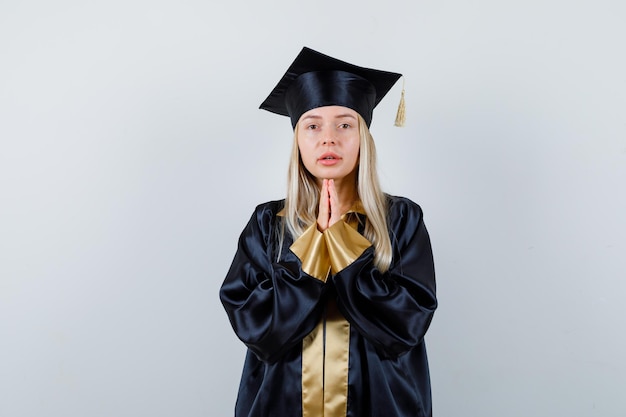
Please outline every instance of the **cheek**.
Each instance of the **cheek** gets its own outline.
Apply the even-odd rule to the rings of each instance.
[[[310,150],[306,145],[299,144],[298,147],[300,156],[300,160],[308,172],[311,168],[313,163],[312,164],[312,159],[314,159],[313,154]]]
[[[301,154],[303,154],[307,152],[307,150],[311,147],[307,146],[307,141],[305,137],[302,137],[302,134],[300,133],[299,132],[297,140],[297,144]]]
[[[305,145],[299,144],[298,147],[301,159],[304,161],[307,161],[310,157],[311,152],[310,151]]]
[[[353,157],[356,163],[358,163],[360,155],[360,149],[359,142],[357,142],[353,147],[351,150],[351,154]]]

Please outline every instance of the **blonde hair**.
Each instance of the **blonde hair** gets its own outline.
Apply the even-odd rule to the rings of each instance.
[[[387,196],[382,192],[378,178],[376,164],[376,150],[373,138],[363,118],[359,114],[358,118],[360,141],[360,149],[356,189],[367,217],[364,230],[364,235],[374,246],[374,264],[382,273],[388,270],[392,260],[392,249],[387,224]],[[302,162],[297,142],[298,126],[295,126],[293,146],[288,170],[287,191],[285,202],[285,213],[284,217],[287,229],[295,240],[310,226],[317,222],[317,215],[320,191],[314,176],[307,171]],[[281,242],[284,235],[284,225],[281,234]],[[278,246],[282,248],[282,243]]]

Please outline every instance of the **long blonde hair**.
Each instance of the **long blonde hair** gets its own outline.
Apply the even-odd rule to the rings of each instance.
[[[373,138],[363,118],[358,114],[360,142],[360,148],[357,181],[357,192],[367,217],[364,230],[364,236],[373,244],[375,251],[374,264],[382,273],[388,270],[392,260],[392,249],[387,224],[387,198],[381,189],[377,174],[376,161],[376,150]],[[316,223],[320,191],[315,178],[307,171],[302,162],[297,142],[298,126],[295,127],[293,146],[288,170],[287,191],[284,216],[287,229],[295,240],[311,225]],[[281,241],[284,234],[284,229],[281,234]]]

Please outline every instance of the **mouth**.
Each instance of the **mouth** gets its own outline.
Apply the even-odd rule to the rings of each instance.
[[[342,158],[340,156],[331,152],[328,152],[323,154],[318,158],[318,164],[322,166],[331,167],[341,163]]]
[[[342,159],[337,155],[329,152],[322,155],[317,159],[320,161],[330,161]]]

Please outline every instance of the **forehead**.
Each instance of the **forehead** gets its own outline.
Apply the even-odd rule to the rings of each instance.
[[[311,118],[352,118],[357,119],[357,112],[347,107],[341,106],[324,106],[312,109],[302,114],[300,120]]]

